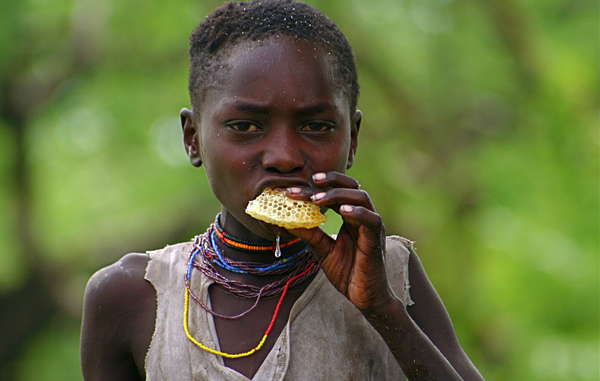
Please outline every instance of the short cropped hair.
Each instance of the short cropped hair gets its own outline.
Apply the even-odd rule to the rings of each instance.
[[[293,0],[256,0],[247,2],[228,2],[209,15],[191,34],[189,53],[190,58],[189,91],[192,107],[199,106],[206,89],[212,86],[221,78],[220,71],[227,70],[222,61],[230,49],[243,42],[258,42],[274,36],[287,36],[313,43],[323,48],[332,56],[336,83],[349,100],[350,111],[353,112],[356,108],[359,90],[356,67],[351,46],[336,24],[319,11],[303,3]]]

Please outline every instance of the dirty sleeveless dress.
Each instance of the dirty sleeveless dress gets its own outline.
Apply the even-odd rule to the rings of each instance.
[[[288,321],[270,352],[252,379],[257,380],[293,381],[306,380],[351,380],[364,381],[407,380],[396,360],[379,334],[353,305],[331,285],[323,272],[319,272],[293,306]],[[146,356],[145,367],[147,381],[185,380],[202,381],[249,381],[247,377],[225,366],[222,358],[199,349],[186,338],[182,325],[184,305],[184,274],[192,242],[185,242],[150,252],[145,277],[155,288],[157,295],[155,330]],[[406,305],[412,304],[409,292],[408,261],[412,251],[412,242],[398,236],[388,236],[386,242],[386,271],[390,285],[400,300]],[[212,315],[200,308],[190,309],[189,323],[195,337],[201,342],[213,348],[220,348]],[[197,270],[192,276],[193,292],[208,304],[208,288],[213,282]]]

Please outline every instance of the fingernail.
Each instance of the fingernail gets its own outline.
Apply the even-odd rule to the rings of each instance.
[[[290,193],[299,193],[301,192],[301,188],[297,187],[289,187],[291,188],[287,188],[287,192]]]
[[[322,180],[324,180],[326,178],[326,174],[324,173],[317,173],[312,176],[313,180],[317,181]]]
[[[343,205],[340,207],[340,211],[345,212],[352,212],[353,208],[351,205]]]
[[[315,194],[311,196],[311,198],[314,202],[315,201],[319,200],[325,197],[325,192],[321,192],[316,194]]]

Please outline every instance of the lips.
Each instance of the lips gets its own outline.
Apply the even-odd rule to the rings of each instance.
[[[279,188],[283,189],[294,186],[298,186],[308,188],[311,186],[305,179],[299,178],[268,178],[259,182],[255,191],[253,198],[255,198],[262,193],[265,188]]]

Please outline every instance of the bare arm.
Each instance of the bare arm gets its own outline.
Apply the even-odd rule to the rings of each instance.
[[[146,344],[149,340],[144,338],[152,328],[144,321],[151,319],[152,324],[154,320],[151,315],[142,321],[143,314],[153,314],[149,310],[154,302],[154,290],[143,277],[147,260],[145,255],[137,254],[128,254],[116,263],[97,272],[89,280],[85,293],[81,341],[81,360],[83,375],[86,381],[106,380],[117,381],[132,381],[143,380],[143,360]]]
[[[388,345],[404,371],[410,380],[451,380],[482,381],[482,377],[460,346],[449,316],[441,300],[426,275],[417,255],[413,252],[410,256],[409,265],[409,270],[411,285],[411,296],[416,304],[407,308],[398,300],[394,300],[378,309],[364,313],[366,317],[381,335]]]
[[[450,362],[457,371],[466,380],[483,380],[483,378],[475,366],[461,347],[450,317],[441,299],[427,276],[425,271],[416,253],[412,252],[410,256],[409,265],[409,270],[411,286],[411,295],[415,303],[407,309],[410,316],[425,333]]]
[[[360,187],[356,180],[340,172],[328,172],[312,178],[317,190],[296,187],[288,188],[288,197],[301,200],[311,200],[321,207],[330,208],[342,216],[343,222],[335,239],[329,236],[319,228],[289,230],[307,242],[322,259],[321,267],[331,283],[352,303],[358,308],[386,342],[401,368],[411,381],[478,381],[482,378],[460,347],[448,315],[437,294],[428,280],[416,254],[410,253],[409,272],[416,304],[410,313],[389,288],[384,260],[386,245],[384,227],[381,217],[376,211],[368,193]]]

